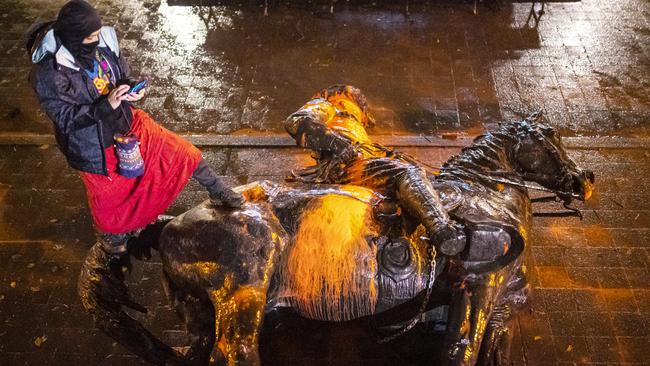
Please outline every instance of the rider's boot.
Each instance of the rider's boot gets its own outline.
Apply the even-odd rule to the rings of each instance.
[[[431,184],[423,171],[419,167],[412,166],[406,169],[404,176],[398,181],[398,193],[400,204],[404,206],[411,214],[417,217],[426,229],[430,236],[432,242],[443,254],[451,256],[459,253],[465,248],[466,237],[461,226],[449,218],[442,204],[438,194]]]
[[[244,202],[244,197],[240,194],[227,187],[210,166],[202,159],[193,173],[193,178],[200,184],[207,189],[211,200],[224,206],[234,208],[238,208],[242,206]]]

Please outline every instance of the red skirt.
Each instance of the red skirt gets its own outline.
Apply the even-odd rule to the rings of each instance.
[[[88,200],[94,223],[100,231],[108,233],[125,233],[142,228],[153,221],[169,207],[188,182],[202,157],[200,150],[177,135],[155,123],[147,113],[138,109],[133,109],[132,133],[139,138],[141,154],[145,164],[145,171],[142,176],[135,178],[127,178],[118,174],[118,162],[114,146],[109,147],[105,151],[108,176],[81,172],[81,176],[86,188]]]

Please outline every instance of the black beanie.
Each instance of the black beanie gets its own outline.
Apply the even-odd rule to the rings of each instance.
[[[87,37],[94,32],[100,29],[102,25],[100,16],[96,10],[87,2],[83,0],[72,0],[62,7],[58,15],[54,28],[55,33],[60,39],[62,43],[70,52],[75,57],[79,56],[83,39]]]

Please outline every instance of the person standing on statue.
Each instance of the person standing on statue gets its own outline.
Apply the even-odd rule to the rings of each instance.
[[[108,254],[112,262],[128,261],[127,240],[153,221],[168,208],[192,177],[207,189],[211,198],[226,206],[238,207],[243,204],[243,197],[226,186],[205,161],[196,147],[156,123],[150,115],[132,105],[144,97],[148,89],[145,87],[136,92],[131,90],[138,81],[131,78],[129,65],[119,47],[115,30],[108,26],[103,26],[98,12],[85,0],[72,0],[63,6],[54,22],[39,24],[29,32],[27,47],[34,65],[30,74],[30,81],[42,108],[54,124],[56,140],[70,167],[79,171],[87,192],[88,201],[95,226],[99,232],[97,245]]]

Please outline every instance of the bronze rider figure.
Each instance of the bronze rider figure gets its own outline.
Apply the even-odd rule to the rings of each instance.
[[[306,169],[299,173],[295,173],[297,178],[306,181],[334,184],[352,184],[372,189],[386,196],[396,199],[400,207],[416,218],[426,229],[432,243],[445,255],[456,255],[464,249],[466,238],[461,226],[450,219],[441,202],[439,195],[433,187],[423,169],[395,154],[389,149],[374,143],[369,139],[365,127],[374,125],[374,121],[368,110],[366,98],[357,87],[346,85],[335,85],[322,90],[298,110],[287,118],[284,124],[286,131],[296,140],[297,145],[314,151],[317,165]]]

